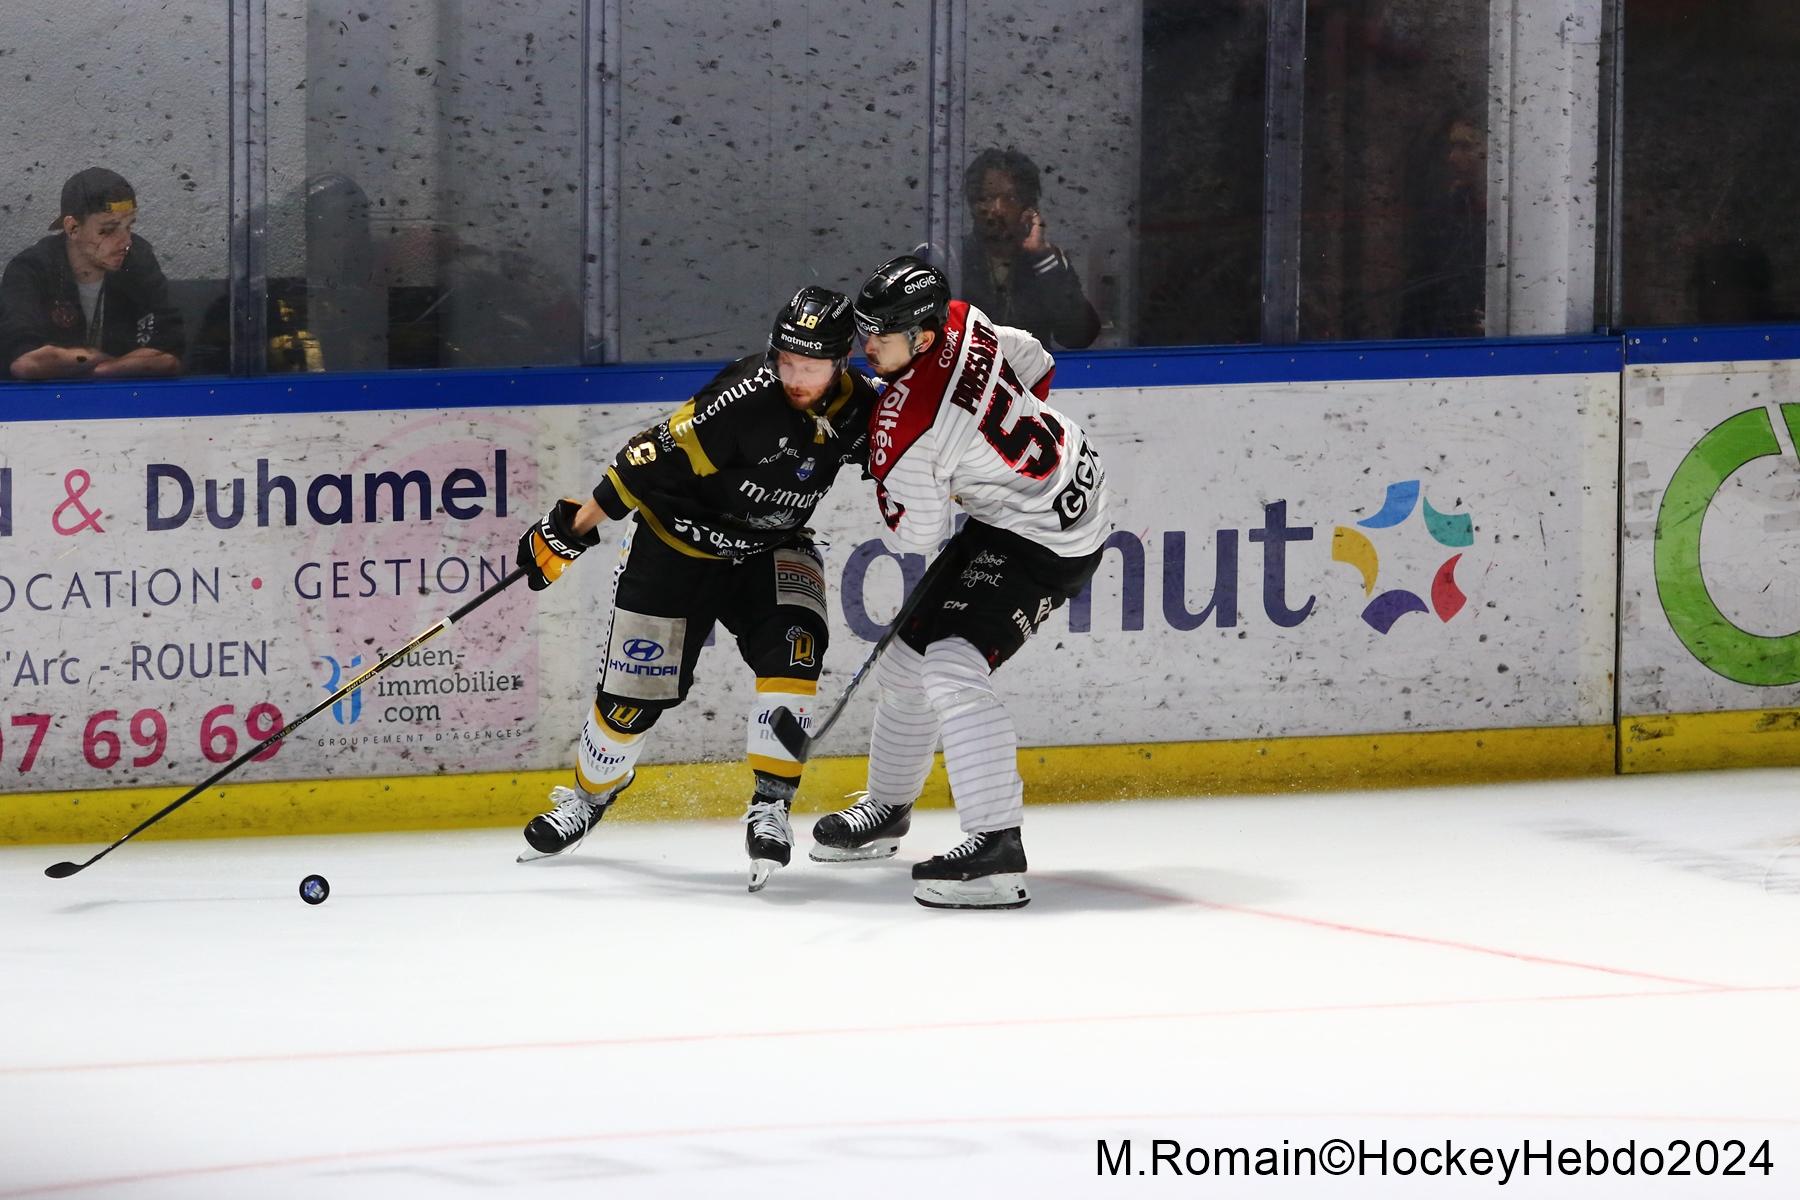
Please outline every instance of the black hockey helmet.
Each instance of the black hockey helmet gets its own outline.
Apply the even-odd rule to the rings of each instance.
[[[907,331],[930,322],[942,325],[952,295],[948,281],[942,271],[909,253],[893,258],[876,270],[862,286],[854,305],[856,326],[864,336]]]
[[[823,287],[808,285],[798,291],[778,315],[770,334],[769,347],[771,353],[784,351],[811,358],[838,360],[848,356],[855,333],[850,301],[846,295]]]

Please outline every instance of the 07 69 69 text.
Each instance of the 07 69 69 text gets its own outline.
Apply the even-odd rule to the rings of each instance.
[[[110,771],[127,762],[134,768],[150,767],[162,759],[170,744],[169,722],[160,710],[145,708],[126,717],[113,708],[90,713],[82,723],[82,757],[91,768]],[[285,717],[274,704],[263,702],[252,705],[240,720],[233,704],[215,705],[202,716],[197,733],[197,747],[207,762],[226,763],[237,756],[241,745],[258,743],[281,730]],[[0,768],[10,765],[19,774],[31,773],[50,731],[61,724],[57,716],[47,713],[14,713],[0,727]],[[251,760],[260,762],[272,759],[282,746],[278,741]]]

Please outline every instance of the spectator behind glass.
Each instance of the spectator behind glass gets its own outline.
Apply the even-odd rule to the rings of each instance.
[[[170,300],[167,282],[148,241],[132,234],[137,215],[136,195],[127,181],[110,170],[92,166],[72,176],[63,186],[60,217],[51,226],[53,232],[13,258],[0,278],[0,360],[18,380],[179,374],[184,343],[182,316]]]
[[[1485,334],[1487,231],[1487,141],[1479,123],[1465,115],[1451,115],[1439,123],[1414,156],[1408,186],[1406,277],[1399,331],[1401,337],[1479,337]]]
[[[369,200],[359,185],[345,174],[330,172],[309,177],[288,203],[304,208],[305,250],[304,274],[271,276],[267,280],[265,369],[271,373],[384,369],[388,367],[385,300],[377,281],[379,265],[370,230]],[[229,295],[221,295],[207,308],[194,335],[187,368],[194,374],[225,374],[231,371],[231,328]]]
[[[1026,330],[1045,343],[1076,350],[1091,345],[1101,332],[1101,321],[1063,252],[1046,239],[1047,225],[1039,208],[1041,181],[1039,168],[1024,154],[1011,148],[983,150],[971,163],[965,175],[965,194],[974,228],[963,244],[958,297],[976,306],[998,324]]]

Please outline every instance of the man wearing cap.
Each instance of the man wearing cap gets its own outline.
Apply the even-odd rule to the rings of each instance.
[[[14,379],[31,380],[82,377],[175,375],[180,371],[184,341],[181,315],[169,299],[167,282],[148,241],[132,234],[137,212],[134,190],[123,177],[105,168],[91,167],[71,176],[62,189],[60,216],[51,226],[52,233],[13,258],[0,278],[0,362]]]

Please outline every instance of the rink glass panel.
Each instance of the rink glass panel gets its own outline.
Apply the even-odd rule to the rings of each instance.
[[[963,273],[981,253],[969,241],[973,228],[967,168],[984,150],[1016,150],[1040,170],[1041,192],[1038,203],[1048,241],[1063,251],[1103,321],[1096,347],[1133,344],[1134,313],[1130,304],[1140,181],[1139,130],[1146,62],[1143,47],[1144,16],[1133,5],[1073,2],[1049,14],[1003,6],[970,6],[962,32],[950,84],[964,98],[959,115],[961,153],[952,150],[944,171],[948,197],[944,244],[954,286],[963,291]]]
[[[0,196],[0,265],[48,234],[65,179],[83,167],[105,166],[127,178],[137,195],[139,211],[134,231],[152,245],[183,315],[192,354],[210,312],[224,318],[227,267],[229,145],[227,99],[227,7],[207,0],[171,0],[153,5],[122,5],[106,0],[7,0],[0,28],[0,143],[8,166]]]
[[[1299,333],[1302,340],[1477,336],[1486,333],[1488,1],[1482,0],[1345,0],[1307,5]]]
[[[1800,311],[1800,242],[1793,234],[1793,215],[1800,206],[1800,160],[1795,153],[1795,128],[1800,125],[1800,91],[1794,87],[1795,62],[1800,61],[1800,10],[1789,0],[1739,0],[1730,4],[1683,4],[1665,0],[1626,0],[1624,6],[1622,176],[1621,202],[1623,324],[1721,324],[1795,319]]]
[[[1117,321],[1120,344],[1165,345],[1257,342],[1260,338],[1264,96],[1268,9],[1265,0],[1147,0],[1142,7],[1141,115],[1136,133],[1118,140],[1141,147],[1135,167],[1135,209],[1113,208],[1111,222],[1076,231],[1092,247],[1106,247],[1122,231],[1136,228],[1124,266],[1129,282],[1115,315],[1107,274],[1121,265],[1114,258],[1081,258],[1092,298],[1109,328]],[[1106,186],[1078,166],[1069,172],[1073,188]],[[1008,115],[1021,123],[1027,116],[1014,109]]]
[[[778,1],[726,21],[710,6],[624,0],[620,44],[618,136],[618,341],[608,361],[726,359],[765,346],[774,313],[806,283],[853,291],[876,265],[922,240],[930,118],[929,0],[858,0],[830,7]]]
[[[269,371],[566,364],[581,361],[582,76],[585,47],[579,6],[563,0],[508,0],[472,6],[405,0],[383,6],[328,0],[267,0]]]
[[[884,257],[920,246],[951,255],[969,229],[963,170],[982,148],[1014,146],[1043,167],[1042,211],[1104,321],[1097,347],[1463,335],[1587,330],[1585,311],[1527,311],[1537,274],[1581,290],[1588,232],[1585,124],[1602,102],[1573,104],[1569,177],[1518,150],[1545,144],[1540,126],[1498,127],[1543,92],[1544,56],[1504,57],[1538,7],[1514,4],[1509,25],[1492,27],[1485,0],[1143,0],[1135,6],[1071,0],[1025,10],[914,0],[815,6],[780,0],[728,25],[708,6],[629,0],[499,0],[482,6],[413,0],[361,7],[337,0],[170,0],[148,9],[82,0],[13,0],[0,41],[0,132],[14,167],[0,205],[0,247],[9,257],[43,235],[63,177],[94,162],[120,170],[140,191],[139,231],[155,245],[189,329],[189,374],[721,360],[762,345],[773,310],[805,281],[851,289]],[[1608,10],[1608,137],[1600,162],[1601,325],[1793,319],[1800,253],[1785,224],[1800,195],[1792,141],[1800,15],[1779,0],[1713,5],[1627,0]],[[1270,62],[1293,68],[1299,83],[1289,157],[1269,153]],[[1592,98],[1585,44],[1601,35],[1592,5],[1577,5],[1569,27],[1577,98]],[[1543,190],[1569,210],[1569,262],[1542,248]],[[1272,15],[1294,13],[1299,29],[1271,41]]]

